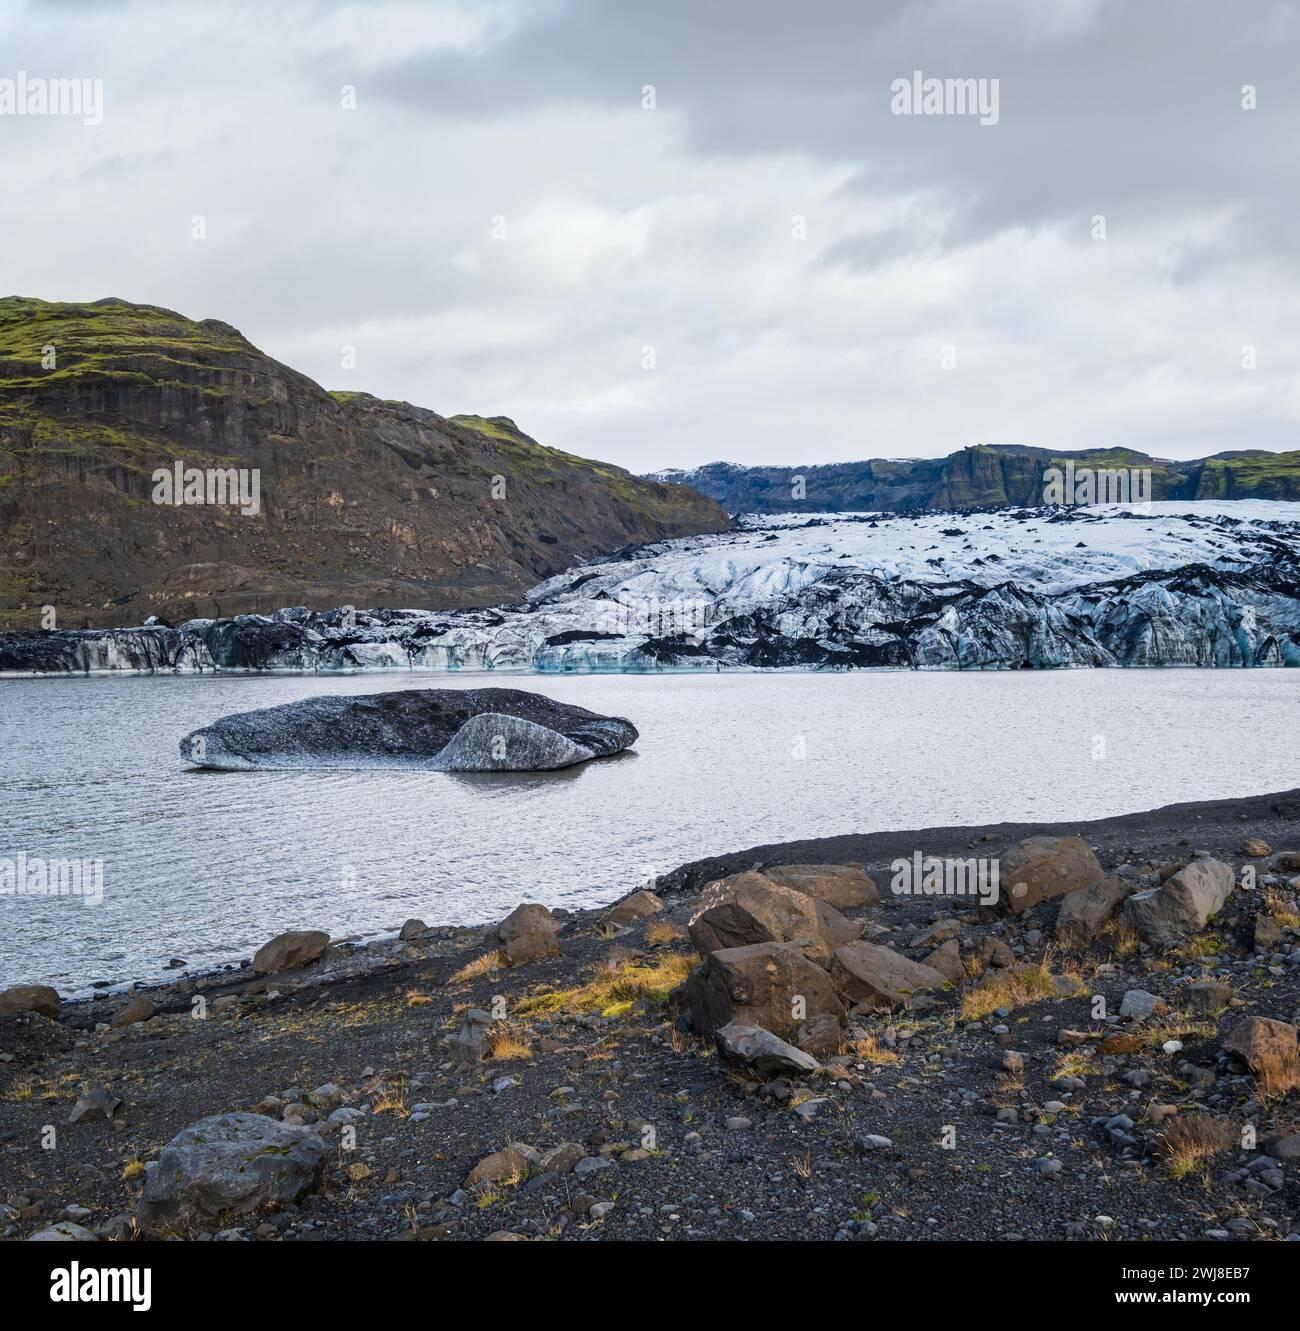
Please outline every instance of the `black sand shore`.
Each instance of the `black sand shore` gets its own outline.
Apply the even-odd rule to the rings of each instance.
[[[1248,1014],[1293,1024],[1300,1006],[1300,879],[1273,866],[1300,851],[1300,791],[1190,804],[1089,822],[922,829],[756,847],[684,866],[659,882],[662,910],[614,928],[601,910],[556,915],[558,954],[502,965],[487,929],[430,928],[404,940],[332,945],[320,960],[297,970],[258,976],[248,967],[144,990],[155,1012],[143,1022],[111,1027],[127,995],[65,1003],[59,1017],[0,1015],[0,1236],[21,1240],[61,1222],[103,1238],[132,1238],[145,1179],[173,1135],[204,1117],[246,1110],[311,1130],[323,1145],[316,1187],[295,1198],[181,1227],[180,1234],[281,1242],[315,1239],[1074,1239],[1272,1240],[1300,1234],[1300,1106],[1295,1089],[1269,1094],[1223,1049],[1226,1025]],[[820,1071],[763,1082],[721,1064],[712,1042],[694,1033],[675,989],[697,958],[685,932],[704,882],[753,864],[863,864],[882,889],[880,904],[843,912],[873,940],[917,960],[935,923],[952,932],[969,975],[941,992],[848,1020],[840,1052],[822,1051]],[[1176,949],[1156,950],[1115,929],[1073,948],[1054,937],[1059,898],[1007,919],[984,915],[968,900],[890,895],[888,862],[911,854],[1004,856],[1018,840],[1040,834],[1083,837],[1106,871],[1144,888],[1200,850],[1230,864],[1239,885],[1205,930]],[[498,1012],[485,1061],[455,1062],[452,1042],[469,1008]],[[1168,1156],[1169,1120],[1217,1125],[1214,1148],[1181,1164]],[[521,1153],[491,1187],[468,1187],[470,1171],[511,1142]],[[1002,993],[992,1009],[984,983],[1019,971],[1045,980],[1037,991]],[[1130,990],[1166,1005],[1149,1018],[1117,1017]],[[1210,983],[1228,993],[1218,1011],[1191,1006],[1189,988]]]
[[[661,877],[657,891],[690,893],[714,879],[758,865],[793,863],[828,864],[858,862],[871,865],[885,864],[918,848],[937,856],[960,855],[983,843],[1009,844],[1034,835],[1081,836],[1104,859],[1123,856],[1131,849],[1153,860],[1173,860],[1193,846],[1231,859],[1249,827],[1280,845],[1300,844],[1300,787],[1282,792],[1247,797],[1171,804],[1152,810],[1087,821],[1039,823],[1021,822],[963,826],[939,826],[917,830],[859,834],[768,844],[694,861]]]

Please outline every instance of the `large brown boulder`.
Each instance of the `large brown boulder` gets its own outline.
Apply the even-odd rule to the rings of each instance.
[[[1088,888],[1102,878],[1103,870],[1093,851],[1078,837],[1035,836],[1019,842],[1000,860],[1000,909],[1013,913],[1025,912],[1047,899]]]
[[[831,966],[831,978],[844,999],[853,1006],[878,1011],[887,1011],[905,1004],[912,994],[942,989],[947,982],[943,974],[929,966],[915,962],[886,947],[857,940],[840,948],[834,954]]]
[[[520,964],[559,953],[558,938],[558,927],[546,906],[538,903],[524,903],[519,906],[498,925],[490,939],[505,953],[511,964]]]
[[[153,1001],[144,995],[135,995],[114,1014],[109,1024],[114,1028],[122,1028],[151,1019],[155,1011]]]
[[[60,1011],[60,997],[55,989],[44,985],[34,984],[14,986],[0,991],[0,1013],[15,1013],[34,1012],[57,1021]]]
[[[626,926],[658,913],[663,909],[663,901],[654,893],[648,890],[640,890],[619,902],[606,913],[605,920],[616,926]]]
[[[1280,1094],[1300,1083],[1300,1057],[1296,1027],[1285,1022],[1254,1016],[1242,1016],[1230,1021],[1226,1027],[1222,1045],[1224,1051],[1240,1059],[1256,1076],[1269,1093]]]
[[[513,1143],[485,1157],[477,1163],[467,1176],[464,1185],[467,1190],[510,1180],[523,1180],[529,1173],[536,1153],[532,1148]]]
[[[806,955],[826,965],[835,948],[857,937],[861,929],[830,906],[799,891],[781,885],[756,872],[744,872],[709,884],[702,892],[698,908],[688,927],[692,943],[703,958],[718,950],[769,942],[809,941]]]
[[[1131,884],[1117,877],[1107,877],[1080,891],[1072,892],[1065,896],[1060,905],[1055,926],[1056,938],[1066,947],[1082,947],[1096,939],[1131,889]]]
[[[1235,886],[1234,871],[1227,863],[1208,857],[1198,857],[1176,872],[1159,887],[1131,895],[1124,901],[1123,912],[1125,920],[1135,929],[1142,941],[1157,947],[1174,947],[1207,925],[1210,917],[1221,909]]]
[[[318,959],[324,952],[329,942],[329,935],[322,930],[287,931],[275,937],[258,950],[253,959],[253,969],[258,974],[271,974],[300,968]]]
[[[880,901],[879,889],[873,880],[859,864],[833,865],[813,865],[771,865],[762,870],[763,876],[778,884],[801,892],[838,910],[849,910],[878,905]]]
[[[686,980],[685,995],[696,1031],[705,1037],[731,1022],[761,1027],[783,1038],[793,1038],[807,1019],[825,1015],[839,1016],[843,1009],[824,967],[807,957],[799,944],[770,942],[712,951]]]

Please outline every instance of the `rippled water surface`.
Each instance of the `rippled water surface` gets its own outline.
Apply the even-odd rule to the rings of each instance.
[[[470,923],[497,918],[524,898],[571,906],[600,904],[682,861],[771,841],[850,832],[1010,820],[1087,819],[1186,800],[1261,793],[1300,785],[1296,749],[1300,672],[1168,670],[993,674],[909,673],[507,677],[123,677],[0,681],[0,860],[19,855],[104,860],[104,901],[0,897],[0,983],[44,980],[69,993],[96,980],[155,979],[173,955],[201,968],[246,955],[282,928],[320,927],[337,936],[393,930],[412,915],[431,923]],[[364,771],[221,773],[186,771],[178,758],[179,737],[226,714],[318,694],[424,687],[518,686],[634,721],[642,734],[635,752],[560,774],[456,775]]]

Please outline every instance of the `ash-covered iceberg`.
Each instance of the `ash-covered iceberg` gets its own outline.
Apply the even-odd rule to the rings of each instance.
[[[275,707],[227,716],[181,739],[180,756],[194,766],[227,770],[394,767],[459,772],[556,770],[620,752],[635,742],[639,733],[628,719],[604,716],[533,693],[508,689],[457,690],[419,689],[371,695],[317,697]]]

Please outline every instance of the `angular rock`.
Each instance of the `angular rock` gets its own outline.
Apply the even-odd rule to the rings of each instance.
[[[0,991],[0,1014],[11,1013],[34,1012],[56,1021],[60,1012],[60,999],[56,990],[49,986],[34,984],[13,986]]]
[[[289,931],[278,935],[260,948],[253,958],[253,969],[258,974],[271,974],[298,969],[318,959],[328,946],[330,936],[326,932],[315,930]]]
[[[530,1170],[535,1153],[530,1148],[524,1149],[518,1144],[511,1144],[485,1157],[476,1164],[467,1177],[463,1186],[468,1190],[488,1184],[514,1179],[526,1178]]]
[[[619,902],[606,913],[605,919],[611,924],[622,927],[660,912],[663,908],[663,901],[650,890],[640,890]]]
[[[538,903],[523,903],[508,915],[497,927],[490,938],[506,955],[511,964],[523,964],[546,956],[559,954],[558,937],[559,928],[546,905]]]
[[[880,901],[879,891],[874,881],[859,864],[831,865],[790,865],[768,866],[761,871],[764,877],[775,883],[801,892],[838,910],[852,910],[878,905]]]
[[[843,1008],[824,967],[807,957],[798,943],[768,943],[713,951],[691,973],[685,984],[685,996],[696,1032],[706,1037],[732,1021],[761,1027],[783,1038],[793,1037],[804,1022],[818,1016],[840,1016]]]
[[[1204,927],[1211,916],[1221,909],[1234,888],[1234,873],[1229,865],[1208,857],[1199,857],[1169,877],[1160,887],[1132,894],[1123,903],[1123,916],[1144,942],[1157,947],[1172,947]]]
[[[955,938],[951,938],[926,956],[922,964],[938,972],[952,984],[962,984],[967,978],[961,956],[959,943]]]
[[[1133,1020],[1146,1020],[1156,1015],[1167,1007],[1165,1001],[1157,995],[1139,989],[1130,989],[1123,995],[1119,1014],[1121,1018]]]
[[[1268,913],[1257,913],[1254,920],[1253,939],[1255,948],[1269,952],[1275,950],[1283,938],[1283,930],[1276,918]]]
[[[519,689],[414,689],[371,695],[313,697],[284,705],[228,716],[186,736],[180,743],[181,758],[197,766],[227,770],[275,768],[400,767],[442,771],[549,771],[619,752],[633,744],[639,735],[629,720],[604,716]]]
[[[398,935],[400,940],[407,941],[418,938],[427,931],[427,926],[423,921],[417,918],[412,918],[405,921]]]
[[[764,1081],[779,1076],[805,1076],[817,1071],[820,1065],[815,1057],[785,1042],[764,1028],[734,1021],[714,1031],[714,1039],[720,1058],[728,1064],[754,1074]]]
[[[703,958],[715,951],[768,942],[809,941],[806,955],[825,964],[836,947],[859,936],[859,926],[843,917],[836,909],[803,893],[769,880],[766,876],[752,871],[729,876],[706,886],[700,897],[699,906],[688,927],[692,943]]]
[[[579,1143],[567,1142],[543,1152],[539,1164],[540,1171],[564,1174],[571,1173],[580,1161],[588,1156],[586,1148]]]
[[[1228,1007],[1233,997],[1233,989],[1225,982],[1214,980],[1205,980],[1191,984],[1183,991],[1187,1004],[1192,1011],[1204,1014],[1214,1014]]]
[[[211,1229],[223,1221],[247,1214],[266,1204],[295,1202],[318,1187],[329,1151],[321,1137],[306,1129],[251,1113],[241,1112],[207,1117],[182,1130],[166,1145],[147,1175],[138,1213],[142,1224],[149,1230],[197,1227]]]
[[[1088,887],[1068,894],[1062,899],[1058,912],[1055,927],[1057,940],[1064,946],[1074,948],[1083,947],[1097,938],[1120,904],[1130,893],[1132,884],[1114,876],[1104,878]]]
[[[145,995],[136,995],[114,1014],[109,1025],[115,1028],[123,1028],[139,1022],[148,1021],[155,1013],[154,1003]]]
[[[1281,1021],[1254,1016],[1243,1016],[1230,1020],[1226,1025],[1222,1042],[1222,1049],[1242,1061],[1271,1092],[1279,1094],[1300,1083],[1300,1057],[1295,1026]]]
[[[834,953],[831,966],[831,977],[837,989],[849,1004],[879,1011],[888,1011],[905,1004],[913,994],[941,989],[947,982],[940,972],[926,965],[914,962],[884,946],[858,941],[841,947]]]
[[[1260,838],[1247,838],[1241,845],[1241,854],[1248,858],[1266,858],[1271,852],[1270,844]]]
[[[931,949],[959,936],[964,926],[961,920],[952,915],[930,925],[911,941],[910,947],[914,949]]]
[[[1272,862],[1272,867],[1279,872],[1289,874],[1300,873],[1300,852],[1292,851],[1280,852]]]
[[[1047,899],[1088,888],[1102,878],[1103,872],[1094,852],[1078,837],[1034,836],[1021,841],[1001,858],[999,908],[1005,912],[1023,913]]]
[[[493,1019],[490,1013],[481,1009],[469,1008],[462,1014],[460,1027],[454,1036],[449,1037],[453,1058],[456,1062],[477,1063],[486,1059],[490,1052],[486,1036]]]
[[[838,1017],[830,1015],[821,1015],[806,1021],[796,1032],[794,1042],[799,1049],[818,1058],[830,1057],[839,1053],[844,1044],[844,1032]]]
[[[63,1220],[32,1235],[28,1241],[33,1242],[41,1241],[48,1242],[98,1242],[98,1235],[73,1221]]]
[[[96,1120],[110,1120],[121,1108],[124,1102],[103,1085],[90,1089],[77,1100],[69,1116],[69,1123],[77,1123],[87,1119]]]

